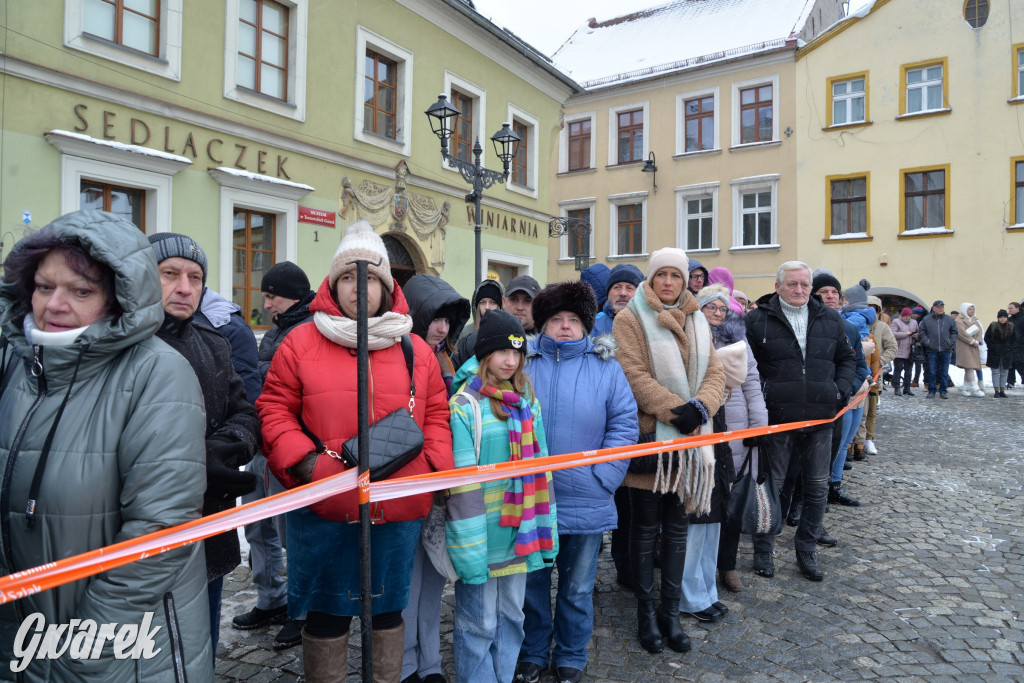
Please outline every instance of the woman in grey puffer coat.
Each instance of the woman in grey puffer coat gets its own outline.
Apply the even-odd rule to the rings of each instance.
[[[0,389],[0,470],[3,474],[0,496],[0,573],[9,574],[199,518],[205,488],[204,409],[198,381],[186,359],[154,336],[164,317],[156,258],[144,235],[126,219],[98,211],[79,211],[62,217],[16,245],[5,262],[5,280],[0,286]],[[68,626],[74,620],[92,620],[97,626],[145,625],[152,642],[148,658],[115,658],[113,638],[95,649],[97,658],[75,658],[72,646],[60,658],[31,659],[21,677],[29,681],[213,681],[203,543],[197,543],[0,605],[0,677],[10,677],[18,630],[30,615],[41,614],[46,626]]]

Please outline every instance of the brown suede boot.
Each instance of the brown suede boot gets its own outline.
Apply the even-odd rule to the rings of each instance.
[[[400,683],[404,649],[404,623],[392,629],[372,631],[372,647],[373,683]]]
[[[728,571],[720,571],[719,574],[722,584],[731,592],[739,592],[743,590],[743,584],[736,570],[730,570]]]
[[[332,638],[320,638],[309,636],[303,628],[302,635],[302,647],[303,667],[306,683],[332,683],[346,678],[348,670],[347,660],[349,633]]]

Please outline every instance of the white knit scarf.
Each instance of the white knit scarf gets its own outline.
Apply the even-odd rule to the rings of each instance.
[[[708,366],[712,345],[710,327],[700,310],[686,315],[684,331],[689,341],[689,374],[680,354],[674,333],[658,322],[659,312],[652,309],[646,300],[647,288],[642,288],[628,305],[637,317],[645,333],[652,366],[652,374],[658,383],[687,402],[696,394],[704,380]],[[714,483],[714,452],[712,446],[703,446],[682,451],[661,452],[652,491],[663,494],[675,492],[684,503],[687,513],[705,514],[710,511],[711,494]],[[656,424],[656,440],[661,441],[685,437],[675,426],[658,420]],[[710,420],[699,428],[699,434],[710,434],[714,426]]]
[[[409,315],[388,311],[382,315],[368,318],[368,349],[372,351],[386,349],[400,341],[401,337],[412,330],[412,320]],[[318,310],[313,317],[314,323],[321,334],[338,345],[348,348],[357,348],[357,321],[343,316],[334,316]]]

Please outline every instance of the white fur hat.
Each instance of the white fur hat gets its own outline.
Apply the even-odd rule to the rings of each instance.
[[[356,270],[355,261],[361,259],[369,261],[368,272],[377,276],[389,292],[394,292],[394,282],[391,272],[389,259],[386,248],[380,236],[375,233],[371,225],[365,219],[357,222],[348,228],[331,262],[329,277],[330,288],[334,290],[337,280],[342,274]]]

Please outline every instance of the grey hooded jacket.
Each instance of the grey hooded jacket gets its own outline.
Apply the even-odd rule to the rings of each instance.
[[[198,381],[187,360],[154,336],[164,317],[155,255],[143,234],[127,220],[99,211],[80,211],[62,217],[50,224],[60,236],[85,248],[92,258],[114,268],[116,296],[124,311],[116,321],[100,320],[88,327],[71,346],[31,347],[21,327],[28,309],[18,300],[14,283],[0,283],[0,321],[4,384],[0,400],[0,532],[0,573],[9,574],[199,518],[205,487],[205,415]],[[202,543],[197,543],[0,605],[0,678],[14,677],[10,667],[17,630],[27,616],[40,612],[47,625],[68,625],[72,619],[91,619],[97,624],[140,625],[150,612],[155,655],[148,659],[115,659],[112,642],[108,640],[97,659],[51,658],[33,659],[20,678],[27,681],[181,681],[213,681],[206,574]],[[25,511],[31,483],[38,469],[42,474],[33,520]],[[55,424],[54,437],[44,467],[39,467],[44,443]],[[58,407],[67,396],[67,405],[58,418]],[[37,361],[42,372],[30,372]]]

